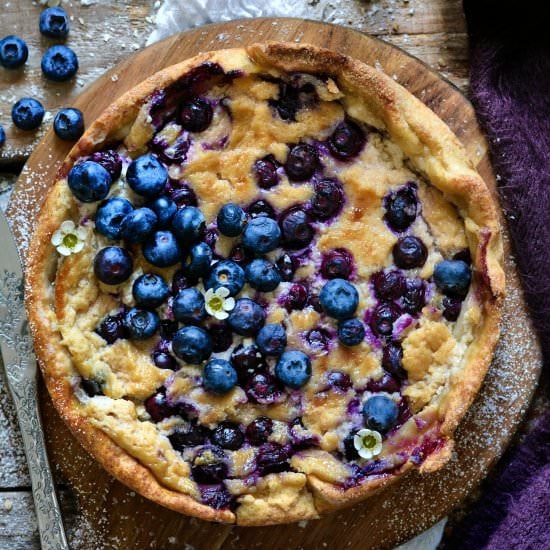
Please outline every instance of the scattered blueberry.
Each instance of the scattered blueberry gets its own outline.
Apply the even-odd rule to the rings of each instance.
[[[277,259],[276,264],[278,268],[281,275],[281,279],[284,281],[292,281],[295,272],[297,268],[297,263],[294,257],[286,253],[285,253]]]
[[[175,202],[178,208],[182,208],[186,206],[197,206],[198,202],[195,192],[186,184],[182,184],[178,182],[178,187],[170,187],[167,193],[171,199]]]
[[[186,326],[176,332],[172,344],[172,348],[175,355],[187,363],[194,364],[199,364],[210,356],[212,351],[212,342],[207,332],[202,328],[194,326]]]
[[[357,290],[352,284],[345,280],[340,278],[336,278],[331,280],[323,286],[319,295],[320,302],[323,309],[328,315],[337,319],[342,320],[353,316],[358,305],[359,297]]]
[[[154,232],[158,219],[155,213],[150,209],[146,207],[141,207],[130,212],[123,220],[121,226],[121,237],[128,243],[142,243]]]
[[[451,297],[464,298],[468,291],[471,280],[471,270],[468,264],[461,260],[443,260],[435,266],[433,275],[436,286],[445,294]]]
[[[235,498],[223,484],[216,484],[214,485],[202,485],[199,487],[201,495],[201,502],[206,505],[217,510],[224,509],[235,509]]]
[[[314,216],[321,220],[326,220],[340,213],[344,202],[344,194],[342,186],[338,181],[332,178],[324,178],[314,183],[314,194],[311,200],[311,211]]]
[[[95,228],[97,232],[112,240],[119,240],[121,237],[121,225],[123,220],[133,209],[132,204],[126,199],[119,197],[112,197],[101,203],[97,210],[95,220]]]
[[[308,299],[308,293],[307,289],[305,285],[300,283],[296,283],[291,286],[286,293],[280,297],[279,302],[289,313],[293,310],[302,310],[306,306]]]
[[[369,325],[374,334],[377,336],[387,337],[392,335],[393,329],[393,324],[401,314],[400,310],[396,305],[389,303],[383,303],[378,305],[373,312],[369,321]]]
[[[212,341],[213,352],[220,353],[225,351],[230,348],[233,342],[233,336],[232,332],[229,327],[225,324],[217,324],[209,326],[208,331]]]
[[[122,283],[129,278],[133,270],[133,262],[131,256],[124,248],[113,246],[102,248],[96,255],[94,261],[94,272],[96,277],[102,282],[109,285],[117,285]]]
[[[331,336],[329,332],[325,329],[321,327],[316,327],[311,330],[306,334],[305,339],[307,343],[312,350],[317,353],[326,353],[329,348],[331,340]]]
[[[46,9],[40,14],[39,25],[40,33],[51,38],[65,38],[69,32],[69,22],[67,14],[63,8],[59,7],[51,7]]]
[[[154,156],[150,154],[146,154],[133,161],[129,166],[126,175],[126,180],[133,191],[140,195],[147,197],[155,197],[160,194],[163,190],[167,181],[168,173],[164,165]]]
[[[264,405],[274,404],[280,400],[282,396],[282,389],[277,379],[267,373],[261,372],[257,372],[246,382],[245,389],[247,396],[252,402]]]
[[[354,445],[354,439],[355,433],[351,432],[353,433],[348,434],[343,441],[344,451],[345,460],[350,461],[355,460],[359,458],[358,452]]]
[[[101,383],[94,379],[88,379],[82,378],[80,384],[81,387],[86,393],[89,397],[93,397],[99,395],[104,395],[103,388]]]
[[[28,48],[26,42],[18,36],[9,35],[0,40],[0,65],[8,69],[15,69],[20,67],[25,64],[28,58]]]
[[[123,319],[123,315],[119,314],[120,315],[109,315],[103,319],[96,329],[96,333],[104,339],[108,344],[112,344],[119,339],[123,339],[127,337],[127,332],[124,325]]]
[[[212,250],[206,243],[203,242],[193,245],[183,262],[183,272],[191,279],[196,279],[205,276],[209,273],[213,256]]]
[[[146,241],[143,245],[142,251],[145,258],[148,262],[157,267],[167,267],[172,266],[179,262],[182,258],[183,252],[177,240],[171,231],[161,230],[153,233]]]
[[[182,209],[177,211],[172,221],[172,229],[176,236],[181,240],[184,245],[188,246],[200,240],[205,232],[205,219],[203,214],[197,207],[191,206],[187,206]]]
[[[422,267],[427,259],[428,252],[426,247],[422,241],[418,238],[413,236],[407,236],[399,239],[392,249],[394,262],[396,266],[405,269],[410,269]]]
[[[273,155],[269,155],[261,159],[255,160],[253,167],[253,171],[257,185],[263,189],[270,189],[279,183],[279,177],[277,173],[278,164]]]
[[[421,311],[425,304],[425,287],[424,282],[421,278],[418,277],[414,278],[410,278],[406,279],[405,290],[402,297],[402,307],[403,311],[411,315],[417,315]]]
[[[387,270],[378,272],[372,275],[371,280],[376,298],[387,301],[395,300],[401,297],[405,291],[406,285],[404,276],[399,270]]]
[[[37,128],[41,125],[45,112],[43,106],[38,100],[31,98],[22,98],[13,105],[11,113],[12,120],[15,126],[20,129],[29,131]]]
[[[47,79],[58,82],[64,82],[71,79],[76,73],[79,67],[78,58],[74,51],[68,47],[63,45],[54,45],[47,50],[42,57],[41,68],[44,75]]]
[[[265,314],[264,310],[259,304],[248,298],[241,298],[236,301],[234,309],[230,313],[227,322],[232,329],[238,334],[245,336],[252,336],[258,332],[265,322]]]
[[[352,382],[350,376],[346,373],[339,371],[329,371],[327,374],[327,381],[329,385],[343,391],[347,391],[348,389],[352,387]]]
[[[251,220],[252,219],[263,216],[270,218],[275,219],[276,215],[273,206],[267,201],[263,199],[260,199],[248,205],[247,212]]]
[[[237,383],[237,373],[229,361],[217,358],[208,362],[203,371],[203,381],[204,387],[208,390],[218,394],[224,394],[231,390]]]
[[[306,212],[302,208],[294,207],[282,214],[279,221],[284,245],[286,248],[295,250],[304,248],[312,241],[314,234],[314,230],[311,224],[311,220]]]
[[[340,322],[338,326],[338,337],[340,342],[346,346],[355,346],[359,344],[364,340],[365,334],[365,328],[362,322],[356,318],[352,318]]]
[[[147,273],[138,277],[134,282],[132,288],[132,293],[137,305],[141,308],[150,309],[157,308],[165,302],[170,294],[170,290],[165,280],[160,275],[153,273]]]
[[[323,277],[327,279],[349,279],[354,269],[354,263],[352,254],[344,249],[341,248],[330,251],[323,255],[320,270]]]
[[[285,163],[285,170],[290,181],[303,181],[309,179],[315,172],[319,165],[319,157],[314,147],[307,144],[298,144],[291,146]]]
[[[186,447],[194,447],[207,444],[209,442],[210,430],[204,426],[194,423],[186,429],[178,428],[168,436],[171,444],[174,449],[180,452],[184,451]]]
[[[154,351],[151,357],[154,363],[158,368],[172,370],[176,371],[179,367],[175,358],[168,353],[160,351]]]
[[[151,417],[154,422],[160,422],[165,419],[175,415],[178,413],[177,409],[169,404],[165,394],[164,387],[162,389],[145,400],[144,405],[147,412]]]
[[[190,287],[180,291],[174,299],[172,303],[172,310],[175,319],[182,322],[191,324],[198,323],[206,318],[205,302],[203,294],[199,290],[194,287]]]
[[[245,228],[243,235],[243,243],[245,247],[253,252],[260,254],[264,254],[278,248],[281,237],[281,231],[276,221],[270,218],[262,216],[251,220]]]
[[[194,480],[198,483],[203,483],[207,484],[218,483],[224,480],[228,474],[228,467],[225,461],[225,455],[223,451],[217,447],[213,447],[207,446],[199,451],[193,462],[191,470]]]
[[[278,356],[282,354],[287,344],[287,338],[285,330],[281,324],[268,324],[261,328],[256,337],[256,344],[261,352],[265,355],[270,356]]]
[[[256,461],[257,468],[261,476],[271,473],[277,473],[287,471],[290,467],[288,460],[290,457],[290,450],[289,446],[283,446],[277,443],[271,442],[267,442],[260,446],[257,454]]]
[[[460,314],[461,310],[462,301],[459,299],[445,296],[442,301],[443,311],[443,316],[447,321],[453,322],[457,320]]]
[[[169,228],[171,225],[171,221],[177,210],[177,204],[171,199],[161,195],[146,205],[149,208],[157,215],[158,225],[161,228]]]
[[[246,215],[243,209],[234,203],[228,203],[221,208],[217,216],[217,226],[219,231],[224,235],[231,237],[235,237],[241,234],[244,228],[246,221]]]
[[[412,185],[408,185],[387,196],[384,201],[384,206],[386,210],[384,218],[390,227],[395,231],[401,232],[407,229],[417,217],[418,211],[418,204],[415,192]]]
[[[281,276],[276,266],[268,260],[261,258],[257,258],[247,265],[245,271],[246,279],[250,286],[256,290],[263,292],[269,292],[274,290],[281,282]]]
[[[191,140],[187,132],[181,132],[176,138],[173,143],[169,145],[165,140],[161,139],[157,136],[154,137],[151,143],[151,148],[161,161],[167,164],[183,164],[187,158],[187,154],[191,145]]]
[[[4,128],[0,125],[0,146],[1,148],[4,144],[6,140],[6,136]]]
[[[406,373],[402,366],[403,352],[402,345],[398,342],[390,342],[383,348],[382,363],[382,368],[390,374],[399,378],[406,378]]]
[[[227,422],[221,422],[214,430],[212,434],[212,443],[224,449],[233,450],[238,450],[244,444],[244,435],[238,424],[225,421]]]
[[[239,344],[232,352],[230,359],[231,362],[237,371],[238,376],[241,383],[247,380],[252,375],[266,368],[265,358],[255,344],[245,345]]]
[[[191,132],[201,132],[207,129],[211,124],[213,113],[212,106],[200,97],[185,103],[181,107],[179,113],[179,121],[183,128]]]
[[[149,338],[155,334],[159,327],[159,319],[157,314],[151,311],[135,308],[128,310],[124,317],[124,323],[130,338],[141,340]]]
[[[236,263],[228,260],[222,260],[214,264],[207,278],[204,279],[204,285],[206,289],[212,288],[215,290],[221,287],[225,287],[229,290],[230,296],[234,296],[240,292],[245,282],[245,273],[241,267]]]
[[[89,159],[105,168],[110,175],[113,182],[120,177],[122,169],[122,158],[115,150],[106,150],[104,151],[96,152],[91,155]]]
[[[389,397],[381,395],[376,395],[368,399],[363,406],[363,414],[366,426],[381,433],[385,433],[393,427],[398,419],[399,411],[398,405]]]
[[[111,177],[105,168],[99,164],[92,161],[84,161],[73,166],[69,172],[68,177],[68,185],[75,197],[82,202],[88,203],[103,200],[109,192],[112,182]]]
[[[343,120],[336,128],[330,137],[328,142],[329,148],[334,156],[341,160],[347,160],[357,155],[364,145],[366,141],[365,134],[357,124],[350,120]]]
[[[73,108],[67,108],[59,110],[54,119],[54,133],[61,139],[71,141],[77,140],[84,133],[84,121],[83,114],[79,109]]]
[[[284,352],[275,367],[275,376],[285,385],[294,389],[298,389],[307,383],[311,376],[311,362],[307,355],[300,351],[292,350]]]
[[[390,393],[399,392],[401,385],[398,379],[394,376],[390,374],[385,372],[379,379],[375,380],[371,380],[367,383],[366,390],[373,392],[385,392]]]

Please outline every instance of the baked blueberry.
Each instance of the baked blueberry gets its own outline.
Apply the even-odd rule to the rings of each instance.
[[[246,279],[250,286],[258,291],[267,292],[273,291],[281,282],[281,276],[276,266],[268,260],[261,258],[255,259],[246,266],[245,273]]]
[[[280,297],[279,302],[289,313],[293,310],[299,310],[303,309],[306,305],[308,300],[308,291],[305,285],[300,283],[296,283],[291,286],[286,293]]]
[[[71,79],[76,73],[79,67],[78,58],[74,51],[68,47],[63,45],[54,45],[47,50],[42,57],[41,68],[44,75],[47,79],[58,82],[63,82]]]
[[[270,356],[278,356],[283,353],[287,343],[287,338],[285,328],[280,324],[268,324],[261,328],[256,337],[256,344],[261,352],[265,355]]]
[[[363,406],[363,413],[365,424],[368,428],[372,429],[384,434],[392,428],[397,422],[399,411],[398,405],[394,401],[388,397],[383,395],[375,395],[367,400]]]
[[[132,288],[132,292],[135,302],[140,308],[151,309],[157,308],[166,301],[170,293],[168,285],[161,275],[153,273],[147,273],[138,277],[134,282]]]
[[[415,191],[413,185],[408,185],[387,196],[384,201],[384,206],[386,210],[384,217],[390,228],[396,231],[401,232],[407,229],[417,217],[418,211],[418,203]]]
[[[327,279],[349,279],[354,269],[354,263],[352,254],[344,249],[341,248],[330,251],[323,255],[321,265],[321,275]]]
[[[345,437],[343,441],[345,459],[348,461],[356,460],[360,457],[354,444],[354,437],[356,432],[352,432]]]
[[[169,228],[171,225],[171,221],[177,210],[177,205],[173,200],[165,196],[160,196],[149,202],[146,206],[152,210],[157,215],[158,225],[161,228]]]
[[[265,358],[260,351],[257,345],[251,344],[244,346],[243,344],[239,344],[232,352],[230,359],[232,364],[236,369],[241,384],[257,372],[264,370],[266,367]]]
[[[334,156],[341,160],[348,160],[358,154],[363,147],[366,141],[365,135],[362,129],[353,121],[346,119],[338,125],[330,137],[328,142],[329,148]]]
[[[210,104],[202,98],[196,98],[191,101],[184,103],[179,110],[179,122],[184,129],[193,132],[203,132],[209,127],[212,121],[213,114],[213,110]]]
[[[214,485],[201,485],[199,488],[201,496],[201,502],[206,505],[217,510],[224,509],[235,509],[236,505],[235,502],[235,498],[227,489],[224,484],[218,484]]]
[[[227,422],[221,422],[214,430],[212,434],[212,443],[224,449],[233,450],[238,450],[244,444],[244,435],[238,424],[226,421]]]
[[[124,324],[131,339],[143,340],[151,337],[155,334],[159,327],[159,318],[157,314],[149,310],[134,308],[129,309],[124,316]]]
[[[156,227],[158,219],[155,213],[150,209],[146,207],[141,207],[130,212],[123,220],[121,226],[121,237],[128,243],[142,243],[153,233]]]
[[[167,267],[172,266],[179,262],[182,258],[183,252],[177,240],[171,231],[161,230],[153,233],[145,242],[142,247],[142,251],[145,258],[148,262],[157,267]]]
[[[387,301],[396,300],[402,296],[406,288],[405,278],[401,272],[397,270],[386,270],[372,274],[371,281],[376,299]]]
[[[222,260],[213,265],[207,278],[204,279],[204,285],[206,289],[212,288],[216,290],[221,287],[225,287],[229,290],[230,296],[234,296],[240,292],[244,285],[245,281],[245,272],[237,263],[227,260]]]
[[[315,352],[320,354],[325,353],[329,350],[331,339],[331,334],[325,329],[321,327],[316,327],[312,329],[305,335],[305,339],[309,347]]]
[[[228,259],[236,263],[240,266],[244,268],[248,263],[254,259],[254,255],[247,249],[243,245],[239,243],[233,247],[229,255]]]
[[[82,202],[88,203],[103,200],[109,192],[112,182],[111,177],[105,168],[99,164],[92,161],[84,161],[73,166],[69,172],[68,177],[68,185],[75,197]]]
[[[38,100],[31,98],[22,98],[13,105],[11,113],[12,120],[15,126],[20,129],[29,131],[37,128],[41,125],[45,112],[43,106]]]
[[[257,372],[248,379],[245,385],[245,391],[249,399],[254,403],[265,405],[269,405],[280,401],[282,397],[282,388],[276,378],[267,373],[261,372]]]
[[[279,177],[277,173],[278,164],[273,155],[269,155],[261,159],[255,160],[253,167],[253,172],[257,186],[265,190],[270,189],[279,183]]]
[[[423,242],[418,238],[413,236],[407,236],[399,239],[392,250],[394,262],[396,266],[405,269],[410,269],[422,267],[426,261],[428,253],[427,249]]]
[[[188,185],[184,183],[177,182],[177,186],[175,187],[172,185],[168,188],[167,193],[170,198],[175,202],[178,208],[182,208],[186,206],[197,206],[198,203],[196,195],[194,191]],[[174,182],[169,182],[172,184]]]
[[[115,246],[110,246],[102,249],[96,254],[94,261],[94,272],[96,277],[102,282],[109,285],[117,285],[122,283],[128,279],[133,271],[133,260],[129,253],[123,248]]]
[[[158,368],[176,371],[179,367],[175,358],[166,352],[160,351],[156,351],[152,353],[151,358],[153,362]]]
[[[263,216],[270,218],[275,219],[276,215],[275,211],[272,205],[267,201],[263,199],[260,199],[250,204],[247,208],[247,212],[250,219],[252,219]]]
[[[191,470],[194,480],[198,483],[211,484],[220,482],[227,478],[228,472],[228,467],[225,461],[225,453],[217,447],[206,446],[198,452],[193,462]]]
[[[443,311],[443,316],[447,321],[453,322],[457,320],[461,312],[462,300],[455,298],[445,296],[442,301]]]
[[[219,394],[224,394],[230,391],[237,383],[237,373],[236,371],[229,361],[217,358],[208,362],[203,371],[203,386],[209,391]]]
[[[205,302],[203,294],[194,287],[190,287],[179,292],[172,302],[172,310],[175,319],[184,323],[188,323],[193,324],[202,321],[206,316]]]
[[[359,300],[359,296],[357,290],[352,284],[345,280],[340,278],[336,278],[331,280],[324,285],[319,295],[321,306],[326,314],[339,320],[346,319],[353,316],[357,308]]]
[[[119,339],[123,339],[127,337],[127,332],[124,325],[124,318],[122,314],[115,315],[110,315],[104,318],[94,331],[101,336],[109,345]]]
[[[120,197],[113,197],[104,201],[98,208],[95,219],[95,228],[97,232],[112,240],[119,240],[121,237],[121,226],[124,219],[127,215],[133,211],[133,206],[128,200]]]
[[[284,246],[288,249],[296,250],[304,248],[312,241],[314,234],[314,230],[311,224],[311,220],[306,212],[301,207],[293,207],[282,214],[279,221]]]
[[[210,272],[213,256],[212,249],[203,241],[192,246],[185,258],[183,262],[183,270],[189,279],[197,279],[206,276]]]
[[[177,428],[168,437],[173,448],[182,453],[186,447],[194,447],[207,444],[209,442],[210,430],[204,426],[194,423],[192,423],[187,429]]]
[[[289,463],[290,453],[290,446],[286,445],[285,446],[272,442],[267,442],[259,447],[258,453],[256,457],[256,463],[258,471],[262,476],[271,473],[277,473],[287,471],[290,467]]]
[[[315,172],[319,165],[319,158],[317,152],[312,145],[300,143],[291,146],[285,163],[285,171],[290,181],[303,181],[309,179]]]
[[[1,148],[4,144],[6,140],[6,136],[4,128],[0,125],[0,146]]]
[[[276,264],[278,268],[281,275],[281,279],[284,281],[292,281],[295,272],[297,268],[297,263],[296,259],[292,256],[286,253],[285,253],[277,259]]]
[[[266,315],[264,309],[256,302],[248,298],[241,298],[236,301],[234,309],[230,313],[227,322],[234,332],[243,336],[251,336],[257,333],[264,324]]]
[[[458,298],[464,298],[468,291],[471,280],[471,270],[468,264],[461,260],[445,260],[440,262],[435,266],[433,275],[436,286],[446,295]]]
[[[69,32],[69,20],[66,11],[60,7],[49,7],[40,13],[39,26],[40,33],[47,37],[56,38],[65,38]]]
[[[378,305],[372,313],[369,323],[370,328],[376,336],[388,337],[392,335],[393,329],[393,324],[401,314],[400,308],[392,303],[383,303]]]
[[[115,150],[106,150],[104,151],[96,152],[91,155],[89,159],[90,160],[100,165],[107,170],[113,182],[120,177],[122,169],[122,158]]]
[[[202,238],[205,232],[206,225],[204,216],[198,208],[193,206],[187,206],[182,209],[177,211],[172,221],[172,230],[177,237],[185,246],[189,246]]]
[[[343,372],[339,371],[329,371],[327,374],[327,381],[331,387],[335,388],[339,390],[346,391],[352,387],[352,383],[351,379],[349,375]]]
[[[220,353],[225,351],[230,348],[233,342],[233,334],[229,327],[225,323],[212,325],[208,327],[208,332],[212,340],[213,352]]]
[[[9,35],[0,40],[0,65],[8,69],[15,69],[24,65],[28,58],[28,48],[26,42],[18,36],[13,35]]]
[[[384,392],[391,393],[398,392],[401,386],[400,381],[394,376],[390,374],[385,372],[379,379],[373,380],[369,380],[366,387],[367,390],[373,392]]]
[[[59,110],[54,119],[54,131],[57,136],[58,137],[63,140],[72,141],[77,140],[84,133],[84,121],[83,114],[79,109],[73,108],[67,108]]]
[[[147,412],[151,417],[154,422],[160,422],[165,419],[175,415],[179,412],[168,402],[164,388],[161,388],[158,392],[147,398],[144,403],[144,406]]]
[[[273,431],[273,423],[272,419],[262,416],[260,416],[253,420],[246,428],[246,437],[250,444],[258,446],[266,442]]]
[[[243,209],[239,206],[233,203],[228,203],[221,208],[217,216],[217,226],[219,231],[224,235],[231,237],[235,237],[241,234],[244,228],[246,221],[246,215]]]
[[[365,328],[362,322],[356,318],[351,318],[340,322],[338,326],[338,337],[340,342],[346,346],[355,346],[359,344],[364,340],[365,334]]]
[[[283,353],[275,367],[275,375],[280,382],[286,386],[294,389],[298,389],[307,383],[311,376],[311,363],[309,357],[303,352],[295,350],[291,350]]]
[[[199,364],[210,357],[212,350],[212,342],[207,332],[202,328],[194,326],[187,326],[176,331],[172,344],[172,348],[175,355],[187,363],[194,364]]]
[[[383,348],[382,363],[382,368],[390,374],[399,378],[406,378],[406,372],[403,368],[402,364],[403,356],[403,350],[401,344],[398,342],[390,342]]]
[[[281,231],[276,221],[267,217],[261,216],[249,221],[245,228],[242,240],[245,247],[251,251],[258,254],[264,254],[276,249],[279,245],[281,237]]]
[[[314,194],[311,200],[311,212],[318,220],[327,220],[334,216],[338,215],[342,209],[344,202],[344,194],[342,186],[338,181],[332,178],[324,178],[314,183]]]
[[[168,173],[164,165],[154,156],[150,154],[146,154],[133,161],[129,166],[126,175],[126,180],[133,191],[140,195],[147,197],[155,197],[160,194],[163,190],[167,181]]]
[[[405,290],[402,297],[402,307],[403,311],[411,315],[417,315],[421,311],[425,304],[425,287],[424,282],[421,278],[418,277],[414,278],[407,278],[405,282]]]
[[[82,378],[80,384],[81,387],[86,393],[89,397],[93,397],[99,395],[104,395],[102,384],[98,381],[94,379],[88,379]]]

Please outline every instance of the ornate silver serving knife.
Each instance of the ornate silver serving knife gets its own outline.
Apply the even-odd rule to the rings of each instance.
[[[0,349],[8,384],[15,406],[23,439],[31,479],[33,496],[38,522],[42,550],[64,550],[68,548],[61,515],[46,451],[37,398],[37,365],[33,350],[24,303],[22,267],[14,239],[4,214],[0,213]]]

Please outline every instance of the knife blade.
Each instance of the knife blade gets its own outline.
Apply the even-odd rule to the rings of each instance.
[[[47,550],[63,550],[68,548],[60,510],[47,455],[37,399],[37,365],[32,345],[24,303],[24,283],[22,267],[16,244],[5,216],[0,211],[0,242],[2,246],[0,253],[0,353],[8,384],[14,403],[20,427],[29,469],[42,549]]]

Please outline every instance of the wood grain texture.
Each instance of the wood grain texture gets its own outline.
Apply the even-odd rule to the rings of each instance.
[[[530,326],[506,239],[507,272],[509,287],[502,336],[496,356],[480,395],[458,432],[456,454],[444,470],[426,478],[414,473],[382,493],[351,509],[320,520],[281,527],[243,528],[215,525],[180,516],[145,500],[115,481],[84,453],[54,412],[48,397],[42,394],[44,415],[51,456],[79,495],[82,522],[90,529],[80,530],[80,544],[73,539],[73,546],[84,548],[95,546],[141,548],[166,548],[190,544],[197,550],[215,548],[249,548],[258,544],[267,549],[294,548],[388,548],[430,526],[464,498],[502,453],[528,404],[540,369],[540,354]],[[255,41],[279,39],[309,42],[334,49],[379,66],[414,93],[446,121],[465,145],[469,154],[492,189],[495,184],[488,159],[486,144],[477,126],[471,106],[458,91],[417,60],[384,43],[346,29],[295,20],[259,20],[243,23],[227,23],[198,29],[167,40],[133,55],[93,84],[76,102],[91,121],[114,98],[156,70],[204,50],[241,45]],[[56,141],[50,132],[33,153],[15,191],[9,212],[23,248],[44,193],[70,146]],[[110,77],[117,74],[116,82]]]

